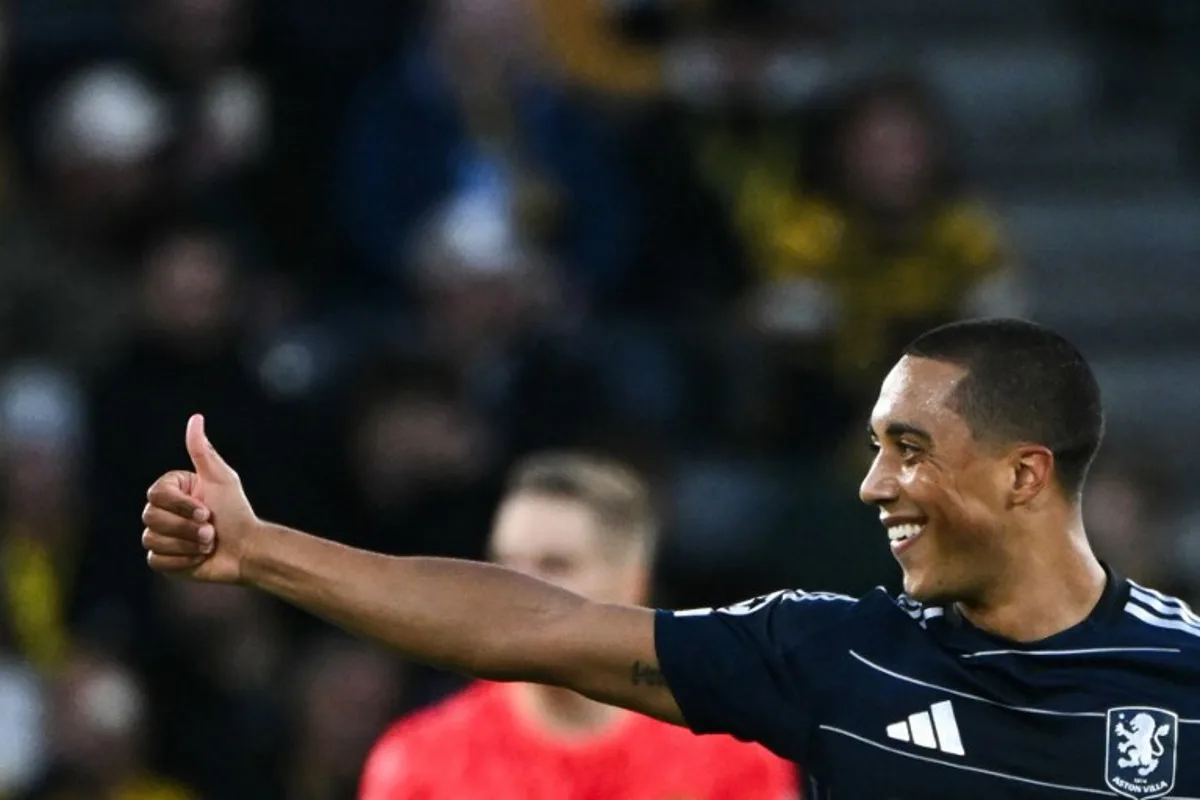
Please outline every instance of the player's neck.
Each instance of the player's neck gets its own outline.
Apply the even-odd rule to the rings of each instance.
[[[975,627],[1016,642],[1034,642],[1064,631],[1082,622],[1093,611],[1103,594],[1108,576],[1088,545],[1081,521],[1073,517],[1070,536],[1052,538],[1039,532],[1029,537],[1029,545],[1011,560],[995,592],[981,603],[958,603],[959,610]]]
[[[513,687],[514,695],[519,712],[542,733],[566,740],[585,738],[598,734],[606,730],[626,713],[621,709],[599,703],[570,690],[534,684],[518,684]]]

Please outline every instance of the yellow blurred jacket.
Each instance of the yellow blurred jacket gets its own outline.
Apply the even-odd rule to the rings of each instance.
[[[12,631],[17,651],[42,672],[54,671],[63,664],[69,653],[70,640],[66,624],[65,613],[73,572],[73,559],[61,553],[54,552],[44,537],[37,536],[17,525],[9,524],[0,537],[0,610]]]
[[[182,785],[169,780],[151,775],[143,775],[133,780],[119,789],[113,800],[196,800],[197,796],[192,792]]]
[[[953,199],[933,210],[904,247],[885,246],[867,222],[855,219],[830,201],[797,193],[775,169],[750,170],[742,181],[735,208],[736,221],[764,283],[811,280],[831,291],[838,305],[836,329],[832,332],[835,368],[850,375],[877,366],[888,354],[888,329],[891,322],[956,316],[972,289],[1007,266],[1007,255],[997,221],[985,206],[970,199]]]
[[[613,94],[642,96],[657,93],[663,85],[662,56],[656,48],[624,41],[612,24],[604,0],[535,0],[534,4],[549,52],[563,69],[569,79],[579,84]]]

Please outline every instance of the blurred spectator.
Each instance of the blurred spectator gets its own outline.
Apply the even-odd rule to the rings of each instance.
[[[36,115],[36,182],[22,188],[19,171],[5,171],[0,207],[0,325],[0,356],[11,357],[43,356],[75,369],[92,370],[109,357],[127,325],[130,290],[129,251],[152,218],[151,208],[158,199],[158,157],[164,145],[166,121],[161,106],[138,77],[119,67],[101,66],[76,76],[43,101]]]
[[[244,214],[238,183],[266,145],[269,105],[266,88],[245,59],[250,30],[249,5],[241,0],[122,0],[93,15],[53,10],[21,40],[17,62],[18,85],[10,100],[29,184],[42,197],[49,217],[65,235],[128,255],[174,212],[201,203],[237,222]]]
[[[1110,444],[1107,452],[1091,470],[1083,509],[1085,526],[1096,554],[1128,578],[1163,591],[1172,591],[1182,575],[1178,570],[1171,521],[1173,512],[1170,487],[1148,459],[1140,458],[1131,450],[1118,448]]]
[[[682,394],[675,357],[656,329],[621,319],[599,319],[580,326],[564,294],[563,282],[550,255],[523,233],[495,198],[467,194],[437,209],[417,234],[412,258],[415,286],[422,311],[419,339],[426,352],[452,366],[470,402],[493,422],[508,451],[554,446],[594,426],[623,425],[668,430],[675,421]]]
[[[357,796],[358,776],[371,744],[386,725],[396,706],[400,687],[394,658],[362,643],[335,637],[324,637],[308,649],[296,666],[292,698],[295,718],[292,747],[288,755],[286,800],[354,800]]]
[[[734,457],[727,449],[701,457],[691,455],[680,460],[673,474],[670,531],[664,553],[664,588],[670,592],[669,605],[683,607],[762,594],[784,584],[859,596],[882,584],[895,587],[898,576],[894,559],[880,538],[877,514],[860,502],[856,487],[866,470],[843,471],[830,459],[819,459],[807,450],[790,457]]]
[[[347,505],[358,513],[341,535],[354,545],[391,553],[479,558],[495,494],[496,441],[491,430],[466,402],[452,371],[425,359],[390,359],[371,366],[351,398],[348,435],[345,447],[345,475],[351,480]]]
[[[268,100],[265,84],[244,61],[252,28],[251,5],[243,0],[132,0],[132,18],[144,47],[142,62],[171,106],[178,129],[176,177],[184,192],[204,191],[223,186],[236,177],[262,153],[267,141]]]
[[[699,390],[688,391],[691,440],[726,446],[760,427],[763,382],[753,373],[765,365],[762,356],[733,335],[728,322],[736,300],[757,282],[756,252],[737,228],[738,205],[747,182],[764,173],[785,182],[798,172],[812,98],[831,81],[831,66],[823,47],[811,45],[822,30],[792,13],[783,13],[756,4],[707,4],[702,23],[680,27],[673,35],[668,62],[669,102],[659,104],[634,118],[629,155],[639,182],[637,187],[655,227],[639,260],[633,294],[635,308],[651,310],[658,325],[671,324],[676,346],[688,355],[680,364]],[[801,404],[787,411],[795,418],[812,418],[817,429],[829,429],[824,409]],[[738,375],[722,373],[722,364],[738,364]],[[759,433],[759,440],[778,440],[775,431]],[[828,405],[843,405],[833,396]],[[820,396],[808,391],[799,398]]]
[[[154,650],[149,575],[129,548],[127,505],[143,494],[146,477],[181,458],[180,427],[189,414],[201,410],[207,414],[214,434],[239,455],[246,484],[256,486],[265,516],[280,512],[323,528],[324,500],[317,490],[294,491],[308,480],[323,485],[322,462],[299,457],[319,435],[319,429],[298,406],[270,397],[245,359],[245,330],[255,321],[247,312],[244,277],[233,244],[211,229],[186,227],[167,230],[146,253],[141,280],[138,328],[124,355],[93,384],[90,412],[93,445],[89,453],[89,488],[92,497],[105,498],[89,514],[90,527],[76,612],[87,631],[117,645],[136,643]]]
[[[652,233],[642,237],[622,307],[651,316],[659,325],[679,328],[721,326],[731,298],[740,293],[748,278],[733,225],[727,215],[722,196],[708,184],[693,155],[696,139],[713,135],[706,126],[667,102],[649,105],[629,121],[626,155],[646,218],[652,221]]]
[[[148,82],[132,69],[113,63],[92,66],[71,77],[48,99],[43,118],[39,169],[48,216],[57,233],[76,243],[90,246],[110,254],[126,253],[135,248],[162,206],[166,175],[164,158],[173,133],[168,108]]]
[[[636,96],[658,93],[663,87],[663,60],[659,38],[672,19],[672,10],[653,2],[610,2],[606,0],[533,0],[541,33],[545,36],[547,50],[560,64],[568,80],[603,92]]]
[[[515,342],[554,323],[563,315],[561,285],[554,263],[524,235],[509,209],[494,197],[483,194],[468,194],[454,198],[431,217],[431,223],[420,230],[411,262],[416,286],[428,327],[426,334],[438,353],[463,371],[488,360],[489,355],[501,355]]]
[[[504,209],[518,227],[520,238],[550,245],[562,266],[563,290],[573,306],[588,309],[602,303],[625,280],[637,216],[614,137],[600,117],[553,80],[536,45],[525,0],[441,0],[433,5],[430,24],[408,45],[390,68],[364,87],[362,99],[352,116],[343,148],[342,222],[359,257],[392,285],[411,290],[411,266],[406,261],[412,238],[427,210],[453,197],[477,196]]]
[[[52,369],[31,364],[11,369],[0,383],[0,615],[11,637],[10,646],[46,675],[64,664],[72,648],[66,620],[82,550],[84,504],[79,466],[84,442],[82,393],[69,377]]]
[[[181,85],[200,84],[239,59],[245,51],[250,31],[250,4],[241,0],[129,0],[130,16],[141,41],[154,52],[161,69]]]
[[[344,237],[336,224],[338,188],[334,185],[340,138],[360,83],[393,58],[398,42],[406,40],[422,15],[426,0],[386,0],[254,0],[259,32],[254,49],[255,61],[267,81],[270,101],[269,144],[248,196],[262,235],[271,247],[273,260],[286,265],[289,275],[315,296],[317,305],[327,304],[330,293],[344,290],[347,254]]]
[[[763,285],[753,298],[752,314],[756,325],[773,334],[827,340],[835,370],[854,381],[876,382],[883,365],[916,330],[966,314],[1020,313],[1011,261],[993,218],[962,183],[951,155],[955,146],[949,126],[926,88],[911,78],[871,79],[842,97],[832,115],[826,148],[813,153],[809,163],[826,166],[825,175],[812,168],[799,185],[780,183],[778,173],[760,173],[743,183],[739,216],[763,274]]]
[[[152,753],[165,768],[188,781],[206,797],[267,799],[280,796],[280,759],[286,719],[279,683],[286,679],[290,641],[277,604],[236,588],[161,581],[155,583],[153,601],[173,623],[164,633],[147,672],[147,686],[158,705],[149,711],[159,737]]]
[[[395,555],[423,555],[480,559],[499,487],[498,469],[503,456],[502,443],[495,428],[470,399],[456,370],[435,359],[387,353],[372,358],[359,374],[346,396],[343,436],[338,448],[335,497],[340,513],[331,534],[348,544]],[[422,706],[461,686],[461,677],[413,664],[404,701],[407,707]]]
[[[147,698],[134,675],[118,663],[99,657],[81,655],[71,661],[55,683],[50,720],[54,747],[52,765],[31,791],[23,796],[33,800],[186,800],[196,796],[184,786],[147,768],[144,753],[152,735],[147,726]]]
[[[109,358],[127,328],[131,295],[131,254],[156,218],[161,186],[160,159],[165,146],[167,122],[164,109],[144,82],[124,68],[104,65],[79,73],[46,100],[38,117],[37,183],[26,193],[8,184],[0,224],[0,299],[0,346],[6,355],[40,355],[74,368],[92,370]]]
[[[48,736],[46,729],[47,706],[43,684],[29,664],[7,654],[0,635],[0,797],[17,797],[39,777],[46,767]]]
[[[1012,262],[992,216],[958,178],[950,129],[926,87],[905,76],[869,79],[840,97],[824,122],[817,116],[797,173],[767,163],[747,173],[740,186],[736,217],[761,279],[746,299],[746,320],[770,353],[769,369],[749,380],[765,381],[766,417],[791,432],[773,434],[795,442],[816,441],[861,417],[877,382],[899,348],[920,329],[964,315],[1019,314],[1021,309]]]

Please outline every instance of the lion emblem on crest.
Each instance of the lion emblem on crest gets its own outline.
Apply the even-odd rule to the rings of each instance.
[[[1178,742],[1178,716],[1174,712],[1159,708],[1127,707],[1109,709],[1107,715],[1108,728],[1106,768],[1106,783],[1121,796],[1135,800],[1148,800],[1167,796],[1175,785]]]
[[[1172,727],[1168,724],[1158,725],[1150,714],[1142,712],[1135,715],[1127,727],[1122,721],[1117,723],[1114,732],[1122,740],[1116,747],[1122,755],[1117,766],[1124,768],[1136,767],[1138,774],[1144,777],[1156,770],[1165,749],[1161,739],[1170,733]]]

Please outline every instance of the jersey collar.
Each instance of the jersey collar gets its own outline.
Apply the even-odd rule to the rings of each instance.
[[[987,632],[973,625],[952,605],[944,607],[940,627],[951,644],[971,650],[982,648],[990,648],[1018,650],[1034,650],[1064,647],[1068,643],[1099,628],[1113,623],[1119,619],[1129,596],[1129,582],[1105,562],[1100,562],[1106,574],[1106,582],[1101,597],[1087,617],[1072,627],[1038,641],[1030,642],[1016,642]]]

